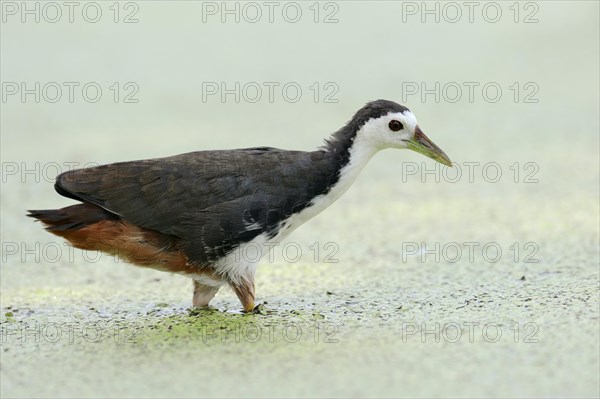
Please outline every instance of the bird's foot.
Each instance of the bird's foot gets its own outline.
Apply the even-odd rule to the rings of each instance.
[[[262,303],[257,305],[248,313],[255,314],[266,314],[264,304],[263,305]]]
[[[252,306],[249,306],[244,309],[235,309],[227,310],[227,313],[236,314],[266,314],[265,308],[263,304],[262,303],[255,306],[252,303]]]
[[[196,307],[188,308],[188,315],[191,316],[198,316],[202,314],[206,314],[218,311],[218,309],[214,307],[210,306],[205,306],[201,307]]]

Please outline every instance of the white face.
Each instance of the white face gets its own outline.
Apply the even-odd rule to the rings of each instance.
[[[362,126],[357,134],[357,138],[359,138],[379,149],[392,148],[407,148],[406,140],[410,140],[414,136],[417,123],[415,116],[408,110],[401,113],[389,113],[381,117],[370,120]]]

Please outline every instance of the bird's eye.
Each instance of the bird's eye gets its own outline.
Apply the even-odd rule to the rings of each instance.
[[[397,120],[391,120],[388,125],[391,131],[398,131],[402,129],[403,129],[403,127],[402,123]]]

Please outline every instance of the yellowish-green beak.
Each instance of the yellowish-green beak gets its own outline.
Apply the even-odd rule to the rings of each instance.
[[[424,134],[417,125],[415,129],[415,134],[411,140],[407,140],[408,148],[414,151],[424,155],[435,160],[436,161],[448,166],[452,167],[452,162],[447,155]]]

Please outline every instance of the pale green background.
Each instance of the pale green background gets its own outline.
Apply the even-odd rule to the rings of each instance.
[[[369,100],[380,98],[402,101],[402,82],[497,82],[505,92],[498,103],[485,102],[480,95],[453,103],[410,96],[406,104],[414,111],[424,131],[457,162],[498,162],[504,175],[499,183],[487,183],[478,172],[472,184],[465,176],[457,183],[402,175],[403,161],[434,169],[433,161],[408,152],[390,151],[377,155],[344,198],[289,237],[306,251],[300,263],[262,261],[257,278],[258,300],[267,302],[268,315],[247,317],[219,312],[187,317],[192,285],[185,278],[127,266],[109,259],[86,263],[79,250],[55,263],[9,255],[1,265],[2,320],[5,331],[11,323],[73,323],[78,328],[91,324],[105,330],[117,326],[137,332],[135,343],[85,342],[80,333],[72,344],[64,336],[55,343],[3,335],[0,369],[2,397],[145,396],[371,396],[405,397],[510,396],[599,396],[599,40],[598,1],[538,1],[537,24],[514,23],[510,2],[499,2],[504,15],[496,25],[483,21],[479,6],[474,22],[421,22],[416,15],[403,22],[401,2],[340,1],[334,24],[313,23],[309,2],[301,3],[304,17],[296,24],[286,23],[277,13],[275,23],[221,23],[214,17],[203,23],[200,2],[139,1],[138,24],[113,24],[108,3],[101,3],[104,15],[98,24],[85,23],[77,13],[75,23],[22,23],[11,15],[1,28],[1,82],[97,82],[106,90],[100,102],[23,103],[12,98],[1,104],[2,164],[32,167],[39,161],[41,172],[48,163],[100,163],[163,156],[194,150],[266,145],[311,150]],[[1,192],[1,241],[36,248],[61,243],[24,217],[25,210],[64,206],[72,202],[55,194],[50,180],[6,176]],[[300,101],[291,105],[277,96],[275,102],[202,102],[202,82],[298,82],[305,91]],[[472,263],[465,255],[456,263],[411,257],[403,263],[402,243],[498,242],[505,252],[498,263],[488,263],[479,254]],[[466,328],[458,344],[417,334],[403,341],[405,326],[424,323],[427,328],[476,322],[500,324],[504,337],[497,343],[485,342],[480,328],[471,344]],[[279,332],[273,343],[265,335],[256,344],[204,340],[199,325],[224,325],[226,332],[253,322]],[[107,88],[114,82],[136,82],[140,88],[137,104],[112,103]],[[338,103],[314,103],[308,88],[314,82],[336,82]],[[509,165],[534,161],[539,167],[538,183],[514,183]],[[509,88],[514,82],[538,84],[537,103],[514,102]],[[338,263],[313,262],[310,244],[336,242]],[[514,262],[509,245],[536,242],[538,263]],[[310,327],[315,324],[338,327],[337,343],[314,342]],[[514,342],[512,326],[537,325],[535,343]],[[233,294],[225,289],[213,301],[220,311],[240,307]],[[305,332],[298,344],[281,340],[281,330],[289,322]]]

